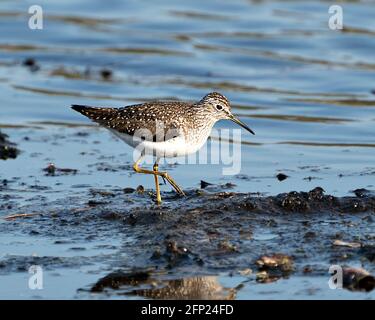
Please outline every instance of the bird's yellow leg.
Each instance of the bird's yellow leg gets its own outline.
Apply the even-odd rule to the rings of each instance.
[[[138,173],[149,174],[151,174],[155,176],[160,176],[166,179],[171,185],[175,190],[178,193],[182,195],[186,195],[185,194],[183,191],[177,184],[169,175],[167,172],[162,172],[153,170],[149,170],[145,169],[139,167],[139,164],[143,157],[141,157],[134,163],[133,167],[134,171]]]
[[[155,174],[154,176],[155,180],[156,192],[156,200],[159,205],[161,202],[160,188],[158,180],[158,175]],[[155,172],[158,172],[158,164],[156,161],[153,167],[153,171]]]

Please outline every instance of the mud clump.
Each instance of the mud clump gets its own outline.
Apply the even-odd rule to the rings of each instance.
[[[343,287],[349,290],[354,291],[363,291],[367,292],[372,291],[375,287],[375,277],[372,275],[367,271],[361,268],[344,268],[343,271]]]
[[[228,200],[224,203],[219,200],[224,198],[220,194],[216,194],[216,199],[215,203],[208,206],[212,209],[215,208],[223,210],[235,210],[244,210],[250,212],[256,212],[260,213],[269,212],[282,214],[303,213],[320,213],[324,212],[337,213],[354,213],[375,212],[375,197],[371,194],[360,198],[356,197],[344,197],[338,198],[331,195],[326,195],[324,191],[321,187],[317,187],[308,192],[302,192],[292,191],[288,193],[282,193],[276,196],[262,197],[254,197],[249,194],[243,194],[231,193],[227,195]]]
[[[26,66],[31,67],[36,65],[36,63],[35,59],[31,58],[27,58],[23,61],[23,65]]]
[[[287,255],[283,254],[273,254],[275,255],[267,256],[263,256],[256,262],[258,266],[262,269],[279,269],[284,272],[288,272],[293,270],[293,261],[291,257]]]
[[[277,180],[281,182],[282,181],[286,180],[289,176],[285,174],[281,173],[280,173],[276,175]]]
[[[108,80],[112,78],[113,74],[112,70],[108,69],[102,69],[101,71],[100,69],[100,73],[101,77],[105,80]]]
[[[129,187],[127,187],[123,189],[124,194],[134,193],[136,190],[136,189]]]
[[[44,171],[46,176],[55,176],[73,174],[73,175],[77,174],[78,170],[77,169],[63,168],[59,168],[54,165],[56,164],[50,163],[47,167],[42,170]]]
[[[19,152],[19,151],[15,146],[14,144],[8,141],[8,137],[7,135],[0,132],[0,158],[1,160],[14,159],[18,156]]]
[[[280,194],[274,197],[269,197],[269,200],[272,200],[272,206],[269,202],[269,209],[273,209],[277,211],[295,213],[333,212],[351,213],[368,212],[373,212],[375,209],[375,198],[370,193],[368,196],[364,196],[360,198],[356,197],[347,197],[337,198],[331,195],[325,195],[324,191],[320,186],[308,192],[299,192],[293,191],[288,193]],[[266,201],[266,198],[262,199]],[[259,207],[259,200],[258,205]]]
[[[326,203],[327,204],[333,202],[333,197],[329,196],[325,197],[324,195],[324,191],[321,187],[317,187],[309,192],[300,192],[292,191],[287,194],[283,194],[279,196],[279,203],[282,208],[287,211],[298,212],[305,212],[311,210],[311,205],[315,206],[317,205]]]
[[[176,241],[172,240],[167,240],[166,239],[165,244],[166,249],[164,254],[163,257],[167,262],[167,268],[172,268],[186,260],[190,260],[191,256],[191,252],[184,246],[182,246],[178,245]]]
[[[274,282],[283,277],[287,277],[294,271],[293,258],[285,254],[278,253],[268,256],[262,256],[255,262],[258,267],[259,271],[256,276],[257,282],[266,283]]]
[[[300,194],[296,192],[291,192],[281,199],[280,204],[281,207],[288,211],[292,211],[303,212],[308,210],[309,209],[309,205],[305,198]]]
[[[211,185],[212,185],[214,184],[201,180],[200,183],[201,189],[205,189],[207,187]]]
[[[22,63],[23,66],[29,68],[30,71],[35,72],[39,70],[40,68],[40,67],[37,63],[37,61],[33,58],[26,58]]]
[[[358,188],[360,189],[356,189],[352,191],[357,197],[362,198],[373,195],[375,195],[375,192],[364,188]]]

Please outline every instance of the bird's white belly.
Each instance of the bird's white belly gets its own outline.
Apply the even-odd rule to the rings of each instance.
[[[186,155],[197,152],[204,144],[208,138],[209,132],[204,136],[197,140],[191,141],[183,136],[179,136],[169,140],[165,141],[158,142],[148,141],[141,141],[139,138],[131,136],[127,134],[121,133],[113,129],[109,129],[112,133],[129,145],[134,148],[145,154],[152,155],[157,157],[164,158],[178,157]]]

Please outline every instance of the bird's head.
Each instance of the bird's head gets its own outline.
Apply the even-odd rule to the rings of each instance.
[[[234,122],[253,134],[255,134],[248,126],[233,115],[230,104],[227,98],[223,95],[217,92],[211,92],[202,98],[197,105],[204,106],[209,113],[217,120],[230,120]]]

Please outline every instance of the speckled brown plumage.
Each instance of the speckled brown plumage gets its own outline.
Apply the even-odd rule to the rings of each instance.
[[[174,137],[181,132],[185,137],[190,135],[194,132],[197,133],[211,129],[214,123],[219,119],[217,115],[219,112],[211,106],[220,103],[230,110],[229,102],[224,96],[219,93],[214,92],[207,95],[197,103],[189,103],[176,101],[170,102],[162,102],[156,101],[133,105],[121,108],[114,108],[94,107],[78,105],[73,105],[72,108],[77,111],[103,126],[113,130],[133,136],[137,130],[146,129],[152,133],[152,137],[145,138],[149,140],[156,141],[157,134],[156,133],[159,128],[166,132],[175,131]],[[165,135],[160,139],[165,140]]]

